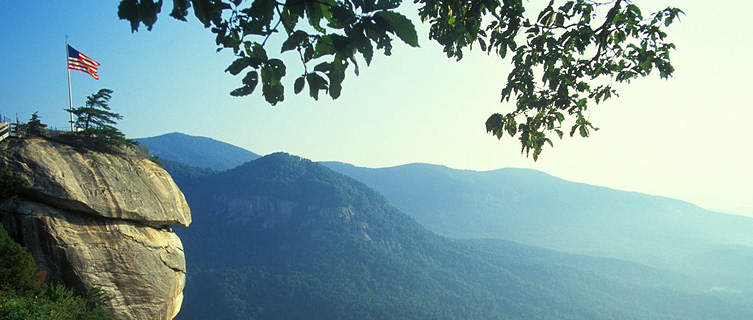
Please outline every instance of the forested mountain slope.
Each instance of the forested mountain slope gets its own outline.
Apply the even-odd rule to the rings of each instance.
[[[364,168],[336,162],[322,164],[364,183],[384,195],[388,202],[430,230],[446,236],[458,238],[488,238],[503,239],[568,252],[627,260],[692,276],[694,281],[711,290],[745,295],[753,291],[753,279],[748,274],[753,268],[753,219],[712,212],[682,201],[632,192],[628,192],[566,181],[535,170],[521,169],[504,169],[485,171],[458,170],[436,165],[412,164],[387,168]],[[215,171],[191,168],[204,162],[185,156],[185,164],[167,161],[166,166],[177,180],[183,179],[176,171],[189,178],[209,174]],[[223,142],[214,141],[208,148],[197,148],[201,143],[185,143],[211,159],[214,150],[228,147]],[[169,168],[186,164],[182,170]],[[222,166],[214,165],[212,169],[223,170]],[[186,136],[200,140],[206,138]]]
[[[325,166],[363,182],[381,193],[397,208],[410,215],[429,229],[443,235],[461,238],[498,238],[558,250],[598,256],[615,257],[707,278],[709,287],[721,287],[734,290],[753,290],[753,281],[748,272],[753,267],[753,241],[753,218],[716,213],[679,200],[571,182],[531,169],[501,169],[489,171],[458,170],[436,165],[412,164],[386,168],[364,168],[342,163],[328,162]]]
[[[387,203],[383,197],[361,183],[318,164],[279,152],[226,171],[182,180],[181,187],[193,211],[194,222],[190,228],[178,230],[184,243],[189,271],[181,319],[569,319],[749,319],[753,313],[742,300],[725,292],[706,292],[681,276],[622,261],[569,255],[497,240],[453,240],[433,234]]]

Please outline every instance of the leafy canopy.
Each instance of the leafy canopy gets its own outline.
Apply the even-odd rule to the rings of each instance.
[[[100,89],[95,93],[87,97],[85,105],[74,109],[71,111],[77,118],[75,125],[78,129],[76,134],[82,136],[87,139],[96,144],[105,145],[113,145],[118,146],[135,144],[130,140],[126,139],[124,134],[117,129],[114,125],[123,118],[120,114],[110,111],[109,102],[112,96],[113,90],[109,89]]]
[[[80,129],[86,134],[93,128],[99,128],[112,127],[112,125],[116,124],[116,120],[122,119],[122,115],[110,111],[109,102],[112,96],[113,90],[109,89],[101,89],[93,94],[88,96],[85,105],[74,109],[72,112],[77,118],[75,126]]]
[[[551,135],[561,138],[569,125],[569,135],[589,136],[596,128],[587,118],[588,107],[617,95],[615,84],[647,76],[656,70],[661,78],[669,78],[674,72],[669,53],[676,46],[667,40],[666,30],[683,11],[671,6],[645,16],[637,5],[628,0],[597,1],[593,0],[550,1],[538,14],[530,14],[525,10],[532,5],[521,0],[413,0],[418,6],[421,20],[430,24],[429,38],[441,45],[449,58],[462,59],[464,50],[476,44],[484,51],[498,56],[513,66],[501,91],[501,102],[515,101],[514,111],[492,114],[486,122],[486,130],[500,139],[506,134],[520,140],[523,151],[537,159],[545,144],[552,145]],[[360,61],[370,64],[376,50],[390,56],[393,41],[396,37],[410,46],[418,47],[418,39],[413,22],[396,10],[403,0],[173,0],[172,18],[185,21],[191,8],[196,18],[216,36],[217,50],[231,49],[237,58],[225,70],[234,75],[244,73],[241,86],[230,93],[234,96],[251,95],[261,82],[263,96],[272,106],[284,100],[285,88],[281,80],[286,76],[286,66],[281,57],[286,51],[295,51],[304,68],[294,81],[293,90],[298,95],[307,85],[309,95],[316,100],[323,91],[335,99],[340,96],[346,70],[350,68],[358,75]],[[119,17],[129,21],[133,32],[143,23],[150,31],[162,8],[162,0],[121,0],[118,10]],[[284,40],[279,50],[268,50],[267,40],[278,33]]]
[[[32,113],[31,117],[30,119],[26,125],[26,133],[30,135],[34,135],[38,136],[43,134],[44,127],[42,124],[37,111],[37,112]]]

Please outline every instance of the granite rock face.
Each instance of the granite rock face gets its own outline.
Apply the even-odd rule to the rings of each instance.
[[[125,220],[130,220],[152,225],[179,225],[188,226],[191,221],[190,211],[182,193],[166,171],[148,159],[130,156],[118,156],[110,154],[77,149],[69,146],[42,139],[10,140],[0,146],[0,163],[14,171],[23,173],[33,186],[28,196],[38,201],[69,210]]]
[[[48,279],[61,281],[78,290],[85,291],[97,286],[111,297],[109,308],[120,319],[172,319],[179,312],[183,297],[182,292],[185,282],[185,258],[181,241],[168,225],[177,224],[187,226],[191,220],[190,212],[183,195],[167,172],[152,162],[138,157],[78,150],[69,146],[41,139],[11,139],[0,144],[0,167],[22,173],[32,184],[32,190],[0,204],[0,219],[12,236],[30,250],[37,264],[46,274]]]

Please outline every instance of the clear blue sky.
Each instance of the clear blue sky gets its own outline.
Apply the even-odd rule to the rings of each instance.
[[[593,109],[591,117],[602,129],[591,138],[555,141],[555,148],[547,150],[537,163],[520,155],[516,142],[509,139],[500,142],[485,133],[483,123],[491,113],[508,111],[511,105],[499,103],[499,93],[506,75],[507,63],[474,51],[459,63],[446,59],[440,49],[426,38],[426,26],[419,25],[420,49],[397,45],[391,57],[376,57],[370,68],[362,68],[360,77],[348,73],[342,97],[335,101],[325,98],[316,102],[304,96],[287,95],[286,102],[270,108],[258,93],[249,98],[234,98],[227,95],[241,80],[223,72],[231,58],[227,53],[216,54],[213,37],[196,22],[182,23],[163,14],[152,32],[131,33],[127,22],[116,19],[117,1],[0,1],[0,26],[6,62],[0,82],[0,113],[25,120],[36,110],[51,126],[66,127],[67,90],[64,43],[66,33],[74,47],[102,63],[99,82],[81,72],[71,71],[74,104],[82,104],[85,97],[100,88],[115,89],[112,107],[126,117],[119,126],[129,137],[144,137],[176,131],[215,138],[264,154],[281,150],[316,160],[337,160],[375,168],[418,161],[446,165],[451,167],[481,170],[505,167],[530,167],[572,180],[683,199],[705,207],[735,213],[753,215],[753,161],[751,124],[753,109],[750,102],[753,40],[747,33],[753,29],[752,4],[747,1],[637,1],[647,7],[670,3],[684,9],[688,15],[671,32],[679,50],[673,56],[677,70],[675,78],[667,82],[653,78],[635,82],[621,90],[622,97]],[[289,76],[299,72],[295,59],[289,59]],[[288,88],[296,76],[287,77]],[[169,12],[169,0],[162,12]]]

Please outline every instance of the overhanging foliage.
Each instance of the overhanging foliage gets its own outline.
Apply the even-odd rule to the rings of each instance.
[[[671,6],[645,16],[637,5],[628,0],[595,1],[591,0],[552,1],[533,18],[525,10],[532,5],[519,0],[413,0],[419,6],[419,17],[430,25],[429,39],[441,44],[449,58],[462,59],[464,50],[475,44],[490,54],[494,54],[513,66],[501,91],[501,102],[516,101],[512,112],[492,114],[486,122],[486,130],[500,139],[506,134],[519,139],[524,152],[537,159],[545,144],[552,145],[551,135],[562,137],[569,126],[569,134],[587,137],[596,128],[588,119],[588,107],[617,95],[615,84],[647,76],[657,70],[661,78],[670,78],[675,70],[670,61],[670,51],[676,47],[667,40],[666,30],[683,11]],[[216,36],[217,50],[231,49],[237,57],[225,71],[235,75],[244,73],[241,86],[230,93],[234,96],[251,95],[261,81],[263,96],[272,106],[284,100],[285,90],[282,79],[288,74],[281,56],[286,51],[297,51],[304,72],[295,78],[293,91],[298,94],[308,85],[309,95],[316,100],[322,90],[335,99],[340,96],[346,70],[350,68],[359,75],[359,60],[369,65],[376,50],[390,56],[394,37],[415,48],[419,45],[414,23],[397,11],[403,0],[225,0],[173,0],[172,18],[185,21],[192,7],[196,18]],[[121,0],[118,10],[119,17],[129,21],[133,32],[143,23],[150,31],[162,8],[162,0]],[[268,48],[268,39],[277,33],[284,37],[279,53]]]

